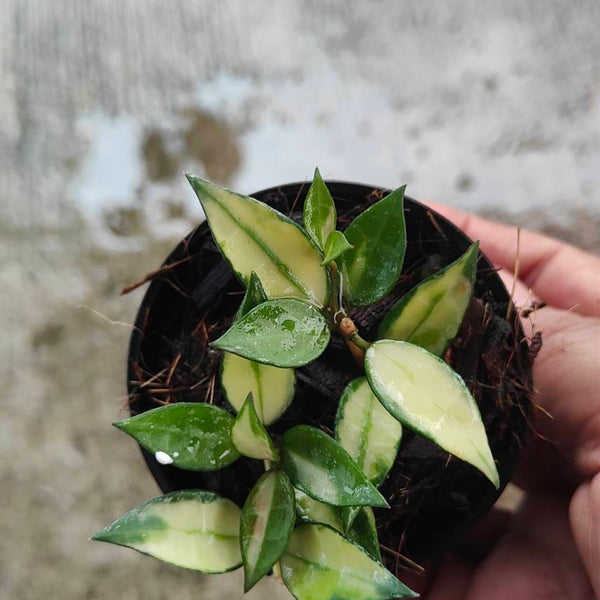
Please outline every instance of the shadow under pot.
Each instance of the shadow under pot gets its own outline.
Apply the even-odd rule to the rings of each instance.
[[[509,294],[489,261],[480,255],[474,292],[460,331],[447,352],[446,360],[462,377],[477,401],[502,483],[497,491],[477,469],[445,452],[424,437],[404,428],[403,439],[394,465],[380,490],[392,508],[376,510],[377,525],[385,563],[394,570],[398,553],[416,562],[434,558],[458,543],[467,530],[491,508],[513,474],[520,450],[527,440],[532,388],[531,365],[519,320],[513,311],[507,321]],[[169,402],[209,402],[233,412],[218,383],[221,352],[207,345],[226,331],[234,320],[244,289],[220,254],[205,222],[178,244],[152,280],[139,309],[131,339],[128,361],[128,386],[131,414],[137,414]],[[473,242],[446,219],[416,201],[405,198],[407,245],[403,273],[392,292],[377,304],[353,310],[350,315],[366,339],[373,339],[379,324],[389,308],[413,286],[462,255]],[[347,383],[362,375],[342,338],[333,334],[328,348],[315,362],[296,370],[296,394],[290,409],[268,429],[276,435],[300,423],[333,430],[338,402]],[[194,472],[159,463],[152,454],[142,450],[146,463],[163,492],[194,488],[213,491],[242,505],[251,488],[264,471],[262,462],[242,457],[224,469],[212,472]],[[338,208],[338,228],[343,230],[352,219],[385,194],[384,189],[346,182],[326,182]],[[252,196],[301,222],[301,209],[308,187],[306,183],[292,183],[261,191]]]

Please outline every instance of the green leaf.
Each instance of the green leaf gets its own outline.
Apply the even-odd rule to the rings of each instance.
[[[366,379],[362,377],[349,383],[345,389],[341,398],[336,418],[335,435],[338,441],[363,471],[373,485],[378,486],[382,483],[394,463],[402,435],[402,426],[382,405],[372,391]]]
[[[444,361],[420,347],[406,342],[383,340],[374,343],[367,351],[365,357],[365,371],[371,387],[386,409],[403,424],[430,439],[446,451],[476,467],[498,488],[499,477],[477,405],[463,381]]]
[[[406,244],[405,222],[403,209],[405,185],[371,206],[357,217],[345,230],[345,236],[353,248],[343,253],[338,260],[343,278],[343,296],[350,305],[361,306],[372,304],[385,296],[394,286],[402,270]]]
[[[242,317],[255,307],[268,300],[261,282],[256,273],[252,270],[247,286],[246,291],[238,312],[238,317]]]
[[[91,539],[128,547],[174,565],[207,573],[221,573],[238,568],[241,564],[239,533],[241,512],[238,506],[229,500],[212,493],[196,490],[174,492],[152,500],[132,510],[95,535]]]
[[[341,507],[336,507],[319,501],[312,498],[300,490],[295,488],[296,510],[301,521],[306,522],[319,523],[328,525],[341,532],[345,530],[343,521],[340,516],[340,511]]]
[[[340,255],[349,250],[353,247],[348,241],[343,233],[338,231],[332,231],[328,237],[325,245],[324,258],[321,264],[325,265],[337,259]]]
[[[240,537],[245,576],[244,591],[246,592],[268,573],[274,564],[281,556],[287,545],[295,523],[294,491],[286,474],[279,470],[271,470],[264,474],[252,489],[243,507],[240,528]]]
[[[246,400],[243,405],[234,422],[231,433],[232,442],[240,453],[245,456],[260,460],[278,461],[279,454],[269,435],[261,423],[255,409],[252,393],[249,393]]]
[[[478,242],[476,242],[456,261],[423,281],[401,298],[391,309],[384,319],[378,331],[378,339],[404,340],[417,345],[439,356],[443,354],[459,330],[471,297],[477,270]]]
[[[314,499],[295,487],[296,508],[300,521],[307,523],[318,523],[327,525],[340,532],[360,545],[364,548],[366,543],[369,547],[368,552],[374,555],[371,551],[373,546],[371,537],[366,535],[365,522],[363,518],[357,525],[356,531],[354,527],[355,520],[363,510],[372,511],[370,507],[334,506]],[[365,539],[362,544],[358,538],[365,535]],[[375,530],[375,539],[377,542],[377,535]]]
[[[367,552],[372,557],[381,562],[381,555],[378,537],[375,517],[373,511],[370,507],[362,507],[358,510],[351,526],[346,534],[346,537],[357,544]]]
[[[383,497],[369,481],[349,455],[335,440],[319,429],[302,424],[289,430],[283,435],[281,444],[282,466],[292,481],[293,485],[315,499],[335,506],[360,506],[367,505],[388,507],[387,503]]]
[[[378,562],[374,560],[360,548],[327,526],[319,524],[304,524],[294,530],[287,548],[280,560],[281,572],[284,583],[297,600],[386,600],[418,597],[415,593],[397,579]]]
[[[317,167],[314,173],[314,178],[305,200],[303,214],[303,221],[304,227],[307,232],[316,245],[322,250],[325,248],[325,243],[329,235],[335,230],[337,218],[335,205],[330,193],[326,185],[322,179]]]
[[[252,271],[256,272],[269,298],[292,297],[307,300],[319,306],[326,306],[329,293],[329,283],[327,271],[321,266],[321,259],[319,251],[301,228],[288,218],[255,199],[232,192],[201,178],[187,175],[189,181],[200,201],[215,241],[239,278],[246,284]]]
[[[330,334],[327,322],[319,310],[310,304],[296,299],[286,298],[264,302],[253,309],[243,317],[235,322],[229,330],[217,340],[212,342],[213,346],[255,361],[280,367],[297,367],[302,366],[316,359],[325,349],[329,341]]]
[[[345,534],[350,530],[353,524],[356,517],[359,513],[362,507],[352,506],[346,507],[337,507],[343,525],[341,531]]]
[[[261,364],[227,352],[223,352],[221,371],[221,385],[228,401],[236,411],[240,411],[249,391],[252,393],[257,414],[263,424],[269,425],[275,421],[285,412],[292,402],[295,391],[295,375],[293,369],[282,368]]]
[[[210,471],[220,469],[234,462],[240,456],[231,440],[231,430],[234,419],[228,412],[213,405],[201,403],[177,403],[150,410],[134,417],[113,423],[118,428],[131,436],[150,452],[154,453],[158,461],[164,464],[172,464],[183,469],[202,471]]]
[[[255,408],[260,421],[266,425],[270,424],[280,417],[291,404],[295,391],[295,374],[293,369],[284,369],[258,363],[224,351],[222,359],[220,375],[222,388],[228,401],[236,411],[240,410],[249,392],[253,395]],[[252,272],[244,298],[238,312],[238,318],[242,317],[258,305],[267,301],[266,296],[257,275]]]

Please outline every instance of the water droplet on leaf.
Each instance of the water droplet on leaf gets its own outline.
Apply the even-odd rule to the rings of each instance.
[[[156,451],[155,456],[156,460],[161,464],[166,465],[172,464],[173,460],[170,455],[163,451]]]

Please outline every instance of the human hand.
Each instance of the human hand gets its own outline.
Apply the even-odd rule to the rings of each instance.
[[[548,304],[522,321],[528,336],[534,330],[542,332],[543,345],[534,366],[535,403],[540,407],[534,427],[539,435],[526,450],[514,482],[526,491],[525,498],[515,515],[493,510],[470,536],[471,549],[479,550],[478,560],[468,560],[458,554],[445,558],[427,578],[422,596],[426,600],[585,600],[600,597],[600,317],[600,258],[539,234],[522,230],[520,237],[519,262],[519,280],[514,281],[514,271],[518,231],[435,203],[428,204],[453,222],[472,239],[480,239],[482,250],[498,268],[510,291],[515,282],[515,305],[525,307],[537,298]]]

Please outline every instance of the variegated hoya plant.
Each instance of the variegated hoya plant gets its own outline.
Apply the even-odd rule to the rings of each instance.
[[[382,600],[417,596],[382,565],[373,508],[389,506],[378,490],[395,460],[405,426],[425,436],[446,451],[480,470],[497,489],[499,478],[478,408],[463,380],[442,358],[461,325],[475,282],[478,246],[475,242],[459,259],[420,283],[397,302],[381,322],[376,341],[364,341],[348,315],[348,308],[374,304],[390,293],[402,271],[406,242],[402,187],[368,207],[342,232],[336,230],[336,206],[317,169],[303,209],[303,228],[267,205],[194,176],[188,178],[200,201],[217,246],[247,289],[234,323],[212,346],[222,350],[221,385],[236,415],[209,403],[175,403],[114,423],[162,461],[183,469],[212,471],[225,467],[242,455],[264,462],[265,472],[252,489],[241,509],[229,499],[201,490],[176,491],[138,506],[92,538],[127,546],[170,563],[205,573],[221,573],[243,566],[246,592],[271,571],[280,577],[297,600]],[[343,335],[365,375],[348,383],[338,405],[334,438],[316,427],[297,425],[276,438],[268,429],[294,401],[295,369],[317,359],[327,346],[332,332]]]

